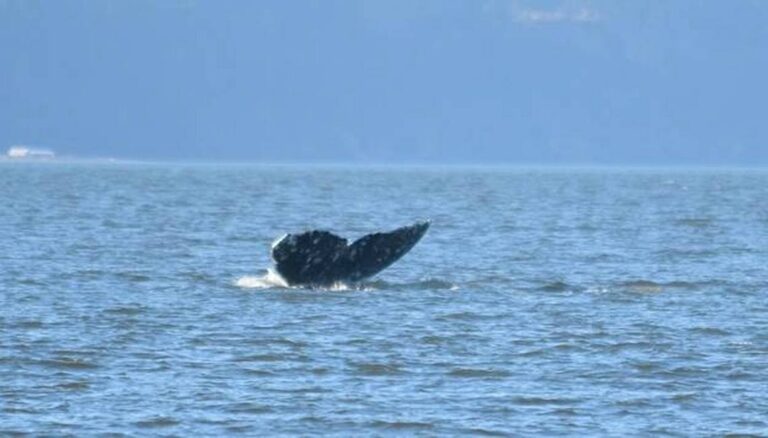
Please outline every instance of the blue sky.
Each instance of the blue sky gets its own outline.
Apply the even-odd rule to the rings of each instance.
[[[20,143],[48,147],[67,155],[157,159],[287,162],[699,165],[768,165],[768,1],[471,0],[175,1],[0,0],[0,148]]]

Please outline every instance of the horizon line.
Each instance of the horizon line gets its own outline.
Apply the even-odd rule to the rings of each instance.
[[[53,158],[13,158],[0,155],[0,163],[55,164],[90,164],[187,165],[263,166],[268,167],[296,167],[395,168],[476,168],[499,169],[591,169],[618,170],[622,169],[653,170],[675,169],[686,170],[768,170],[768,164],[718,163],[624,163],[620,162],[608,163],[574,162],[516,162],[512,161],[496,162],[481,161],[460,163],[456,162],[394,161],[366,161],[320,160],[310,161],[288,160],[283,161],[275,160],[263,161],[255,159],[210,159],[188,158],[152,158],[146,159],[107,157],[81,157],[64,155]]]

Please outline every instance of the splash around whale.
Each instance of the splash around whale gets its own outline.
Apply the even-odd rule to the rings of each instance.
[[[340,283],[357,282],[373,276],[393,264],[414,247],[424,235],[430,226],[430,221],[424,221],[385,232],[378,232],[366,235],[350,244],[346,239],[327,231],[313,230],[295,234],[287,234],[276,240],[272,245],[271,254],[277,274],[290,286],[325,287]]]

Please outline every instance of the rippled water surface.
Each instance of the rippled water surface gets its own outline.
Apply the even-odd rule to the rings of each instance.
[[[104,164],[0,163],[0,433],[168,435],[206,434],[469,435],[569,434],[574,435],[768,435],[768,172],[756,171],[373,168]],[[368,282],[325,290],[284,289],[265,277],[271,240],[286,232],[322,227],[353,238],[375,230],[394,228],[424,218],[432,218],[430,233],[406,257]]]

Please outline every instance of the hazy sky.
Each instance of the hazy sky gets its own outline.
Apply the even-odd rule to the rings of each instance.
[[[0,0],[0,149],[18,143],[47,147],[68,155],[158,159],[444,163],[545,163],[741,165],[768,165],[768,0],[657,0],[558,0],[554,1],[478,0],[214,1]]]

